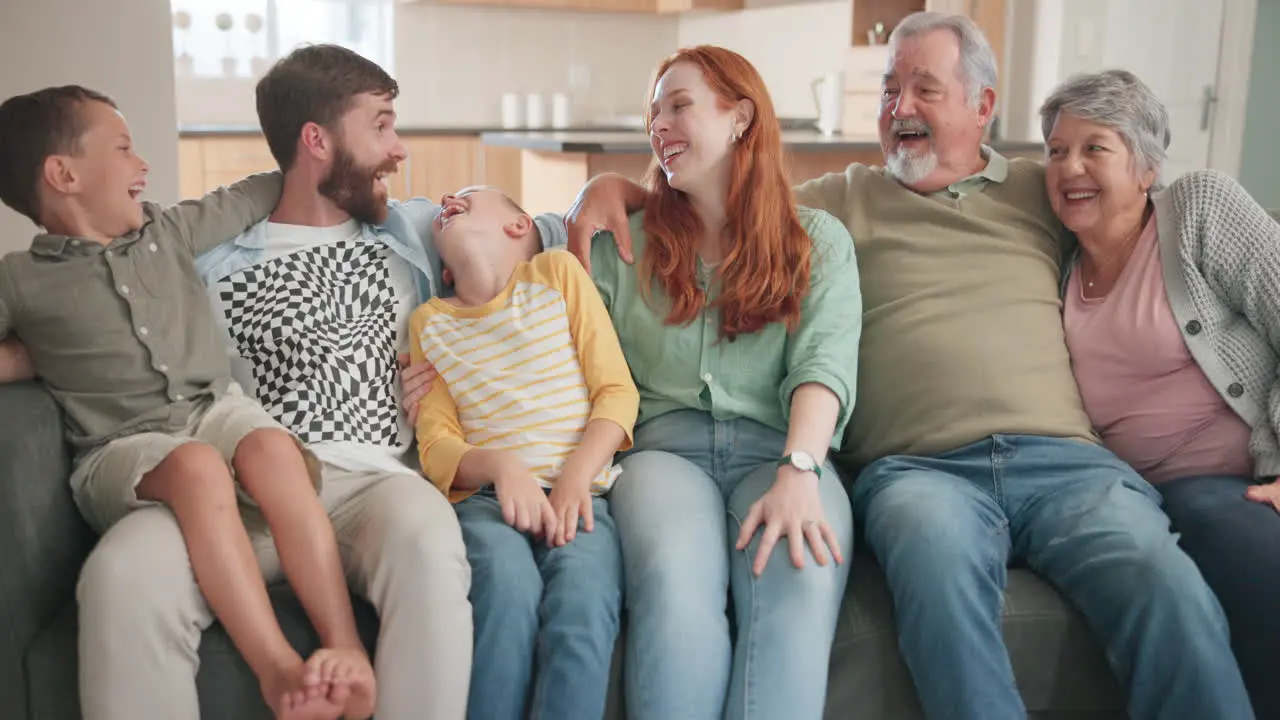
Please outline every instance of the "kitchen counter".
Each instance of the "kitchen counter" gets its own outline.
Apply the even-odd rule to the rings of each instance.
[[[530,130],[506,128],[497,125],[451,124],[400,124],[396,128],[398,134],[408,136],[437,136],[528,135],[559,135],[563,134],[599,136],[606,135],[639,137],[644,145],[641,118],[626,119],[600,119],[561,129]],[[179,138],[261,136],[261,130],[257,124],[205,124],[198,123],[178,125]],[[779,118],[783,129],[799,130],[811,129],[816,121],[811,118]],[[642,150],[647,151],[647,143]]]
[[[623,132],[610,131],[576,132],[516,131],[485,132],[480,134],[481,145],[515,148],[540,152],[605,154],[616,153],[650,153],[651,149],[648,137],[641,132],[632,130]],[[789,150],[797,152],[880,152],[879,141],[862,138],[847,138],[840,135],[825,136],[815,130],[783,130],[783,145]],[[996,142],[991,145],[1001,154],[1020,155],[1042,152],[1043,143],[1018,141],[1014,142]]]
[[[403,125],[396,128],[398,134],[406,136],[478,136],[487,133],[524,132],[493,126],[457,125]],[[259,136],[263,133],[258,125],[244,124],[190,124],[178,126],[179,138],[226,137]],[[566,128],[554,132],[561,133],[636,133],[634,128],[622,126],[592,125]]]

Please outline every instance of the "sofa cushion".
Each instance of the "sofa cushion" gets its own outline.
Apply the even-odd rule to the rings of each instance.
[[[1048,585],[1026,569],[1010,571],[1003,627],[1018,686],[1032,718],[1083,718],[1124,720],[1124,697],[1083,618]],[[891,600],[882,571],[866,556],[858,553],[853,560],[850,590],[843,605],[832,651],[826,720],[857,717],[863,720],[914,720],[923,717],[909,676],[897,650]],[[33,720],[71,720],[79,717],[76,688],[75,644],[76,620],[74,603],[69,603],[31,647],[27,660]],[[205,632],[200,650],[201,665],[197,678],[202,718],[270,719],[256,681],[220,626],[216,624]],[[319,646],[317,638],[295,596],[285,584],[272,585],[270,595],[285,634],[304,656]],[[621,666],[625,632],[616,647],[606,719],[623,720]],[[377,631],[376,614],[364,600],[355,598],[357,625],[367,647],[374,648]]]
[[[1124,698],[1099,646],[1081,615],[1049,585],[1027,569],[1010,570],[1004,612],[1004,634],[1018,686],[1031,717],[1055,717],[1124,718]],[[826,717],[830,720],[846,717],[910,720],[923,717],[911,678],[899,653],[893,618],[892,600],[882,571],[868,555],[857,553],[851,569],[850,588],[843,605],[832,652]]]

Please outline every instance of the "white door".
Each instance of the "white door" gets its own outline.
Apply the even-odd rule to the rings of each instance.
[[[1188,170],[1209,167],[1213,117],[1218,92],[1216,88],[1223,22],[1224,0],[1068,0],[1063,3],[1063,37],[1060,80],[1075,74],[1114,68],[1128,69],[1144,81],[1165,105],[1169,113],[1172,139],[1161,177],[1167,183]]]

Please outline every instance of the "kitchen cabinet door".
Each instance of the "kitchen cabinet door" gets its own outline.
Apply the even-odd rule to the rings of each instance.
[[[402,138],[409,156],[401,166],[401,174],[406,177],[399,194],[393,190],[392,197],[399,199],[414,197],[426,197],[437,202],[443,194],[450,193],[479,182],[479,139],[475,136],[420,136]]]
[[[496,6],[594,12],[678,13],[699,10],[739,10],[744,8],[744,0],[403,0],[401,1],[459,5]]]

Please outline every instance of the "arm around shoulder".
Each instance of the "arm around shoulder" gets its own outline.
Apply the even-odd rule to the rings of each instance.
[[[855,174],[861,166],[855,163],[850,165],[843,172],[832,172],[806,181],[793,188],[795,200],[799,205],[823,211],[841,220],[848,216],[848,205]]]
[[[283,188],[283,173],[278,170],[251,175],[229,186],[220,187],[197,199],[184,200],[164,210],[160,218],[184,240],[194,255],[199,255],[235,237],[254,225],[268,218],[278,204]]]

